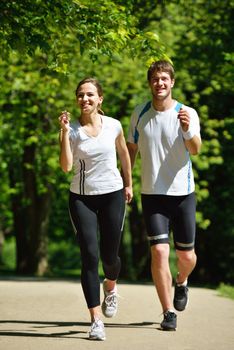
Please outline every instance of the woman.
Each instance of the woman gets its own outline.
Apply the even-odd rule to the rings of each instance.
[[[100,252],[105,278],[103,283],[104,299],[102,305],[102,312],[107,317],[113,317],[117,311],[117,288],[116,284],[121,265],[118,253],[121,237],[125,212],[125,200],[128,204],[132,198],[132,185],[130,160],[122,128],[119,121],[104,115],[101,109],[103,98],[102,88],[96,79],[86,78],[79,83],[76,92],[76,99],[81,112],[79,120],[70,125],[69,113],[63,111],[59,118],[61,128],[60,135],[60,164],[63,171],[67,172],[74,168],[74,175],[70,187],[69,205],[70,215],[80,248],[82,264],[81,277],[82,287],[91,318],[91,329],[89,333],[89,339],[105,340],[105,332],[104,325],[100,318],[100,285],[98,272],[99,254],[99,243],[100,245]],[[117,167],[116,149],[121,164],[122,177]],[[97,228],[99,228],[100,240],[98,245]]]

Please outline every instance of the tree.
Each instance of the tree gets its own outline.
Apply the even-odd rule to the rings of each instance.
[[[45,67],[64,72],[68,70],[69,62],[75,53],[78,57],[85,52],[86,52],[92,60],[96,60],[99,55],[107,55],[111,58],[114,54],[118,54],[124,50],[128,50],[131,58],[143,51],[145,56],[149,58],[153,56],[165,55],[162,44],[159,40],[158,36],[153,32],[149,32],[145,33],[138,29],[136,18],[131,15],[131,8],[134,1],[128,0],[125,7],[123,1],[115,2],[108,0],[101,1],[95,0],[91,3],[87,0],[58,0],[45,2],[41,0],[34,2],[30,0],[22,0],[18,2],[13,1],[3,0],[0,5],[0,27],[1,31],[0,40],[3,58],[7,58],[9,54],[12,50],[33,56],[38,47],[46,56]]]
[[[233,150],[233,125],[234,121],[233,108],[233,84],[229,83],[234,79],[233,58],[233,38],[234,32],[232,23],[233,19],[234,1],[225,0],[221,4],[218,0],[209,1],[201,0],[196,2],[192,1],[180,1],[179,4],[172,1],[165,7],[161,20],[157,24],[150,22],[148,29],[156,28],[162,40],[167,43],[166,49],[176,68],[176,88],[174,92],[175,96],[195,107],[199,112],[201,123],[201,128],[203,143],[201,154],[193,159],[196,178],[198,206],[197,219],[198,226],[196,247],[198,256],[198,263],[193,275],[194,280],[201,282],[217,283],[221,281],[233,283],[234,276],[230,268],[233,264],[233,248],[234,244],[233,225],[233,216],[229,214],[233,209],[233,178],[231,174],[233,170],[233,162],[230,157]]]
[[[16,2],[2,1],[0,5],[1,29],[0,40],[3,58],[0,62],[0,101],[3,112],[0,122],[1,215],[1,229],[3,233],[12,231],[16,233],[18,257],[17,272],[44,273],[47,265],[46,247],[48,238],[53,242],[68,242],[71,231],[68,219],[64,220],[61,214],[65,209],[66,198],[70,175],[63,175],[58,168],[57,117],[61,110],[70,109],[73,118],[77,118],[73,92],[79,80],[88,75],[97,76],[104,88],[104,110],[106,114],[120,119],[127,135],[130,114],[136,104],[149,99],[145,72],[151,59],[170,56],[176,68],[175,98],[196,108],[199,112],[201,121],[203,145],[201,155],[193,158],[198,203],[197,218],[198,229],[197,240],[198,265],[193,274],[194,280],[201,282],[233,282],[234,276],[231,268],[233,261],[233,176],[233,110],[232,106],[233,86],[233,32],[232,19],[234,6],[232,1],[168,1],[102,1],[63,1],[43,2],[39,0],[33,3],[23,0]],[[134,200],[128,211],[125,234],[122,245],[123,275],[135,279],[148,276],[149,257],[140,204],[140,167],[137,162],[134,172]],[[14,209],[10,212],[9,205]]]
[[[0,139],[3,145],[4,165],[3,169],[6,189],[6,202],[11,203],[13,224],[16,237],[17,255],[17,272],[43,275],[47,270],[47,236],[50,213],[52,190],[56,183],[54,173],[58,168],[57,124],[53,121],[54,115],[54,104],[61,112],[65,100],[70,101],[75,97],[68,96],[68,89],[62,87],[64,83],[69,84],[68,73],[75,59],[81,60],[84,52],[94,61],[98,56],[103,55],[113,57],[124,49],[133,57],[135,52],[146,49],[146,59],[152,54],[162,54],[157,37],[148,33],[145,37],[135,26],[135,19],[123,5],[106,0],[101,3],[95,0],[91,3],[85,0],[43,2],[39,0],[33,3],[28,0],[18,2],[2,1],[0,5],[1,32],[0,41],[2,49],[1,78],[4,88],[1,94],[1,104],[3,112],[2,124],[4,129],[0,134]]]

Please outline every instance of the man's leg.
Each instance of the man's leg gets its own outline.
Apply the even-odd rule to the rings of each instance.
[[[176,278],[175,291],[173,303],[176,310],[183,311],[186,307],[188,303],[188,293],[187,280],[189,276],[195,267],[197,258],[194,249],[195,240],[196,222],[195,214],[196,210],[196,206],[195,193],[190,193],[192,194],[182,197],[179,200],[178,205],[174,214],[173,220],[174,242],[177,258],[178,273]]]
[[[172,278],[169,265],[169,258],[170,248],[169,244],[157,244],[151,246],[151,269],[153,281],[155,286],[162,306],[163,312],[173,309],[172,300]]]
[[[152,276],[158,295],[160,301],[162,306],[164,316],[163,320],[160,325],[163,330],[171,331],[176,330],[177,324],[177,317],[173,310],[171,294],[172,294],[172,278],[169,265],[169,259],[170,247],[168,243],[162,244],[151,245],[151,264]]]
[[[177,258],[178,273],[176,278],[175,289],[174,295],[173,304],[176,310],[181,311],[182,311],[187,307],[188,303],[188,291],[187,280],[189,276],[193,270],[196,264],[196,259],[197,261],[196,255],[194,251],[194,249],[187,251],[176,250]]]
[[[187,279],[193,270],[196,264],[197,258],[194,249],[193,250],[187,251],[176,250],[178,271],[178,274],[176,279],[176,283],[179,284],[183,284]]]
[[[161,323],[161,328],[165,330],[175,330],[177,326],[177,317],[173,310],[172,301],[172,278],[170,270],[169,261],[170,248],[169,243],[169,220],[170,214],[167,209],[168,205],[168,196],[160,195],[142,195],[142,205],[145,222],[151,249],[151,269],[153,281],[157,291],[160,302],[162,306],[164,317],[163,321]]]

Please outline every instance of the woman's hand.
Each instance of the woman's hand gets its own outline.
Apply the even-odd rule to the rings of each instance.
[[[130,203],[133,197],[133,193],[132,186],[126,186],[128,187],[124,187],[125,199],[127,203]]]
[[[58,119],[59,119],[59,122],[62,130],[65,131],[69,131],[70,127],[70,113],[66,111],[63,111],[61,115],[60,115]]]

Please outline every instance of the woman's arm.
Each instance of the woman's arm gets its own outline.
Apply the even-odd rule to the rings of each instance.
[[[69,135],[70,127],[69,119],[69,114],[65,111],[59,118],[60,126],[61,126],[59,138],[60,144],[60,165],[62,169],[64,172],[68,172],[72,169],[73,161],[73,157],[70,145]]]
[[[116,141],[116,147],[118,155],[120,160],[121,166],[121,171],[123,179],[124,185],[125,195],[127,203],[129,203],[133,197],[132,184],[131,164],[129,155],[125,140],[122,129],[121,132],[117,138]]]

